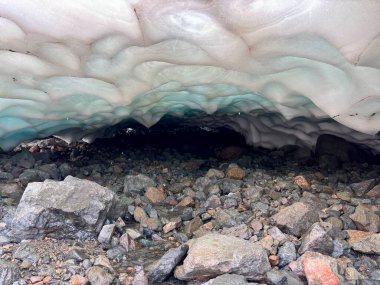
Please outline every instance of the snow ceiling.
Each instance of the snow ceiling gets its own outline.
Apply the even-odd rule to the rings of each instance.
[[[64,1],[44,0],[0,0],[0,147],[6,150],[25,140],[52,135],[58,135],[67,139],[92,139],[103,129],[131,118],[149,127],[155,124],[166,114],[186,117],[189,112],[209,115],[191,118],[196,124],[212,126],[228,126],[243,134],[249,143],[269,147],[277,147],[287,144],[314,145],[318,136],[323,133],[335,134],[350,140],[363,143],[380,151],[377,134],[380,130],[380,0],[131,0],[68,0]]]

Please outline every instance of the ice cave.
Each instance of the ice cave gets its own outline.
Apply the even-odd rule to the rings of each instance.
[[[147,127],[154,126],[164,115],[180,119],[183,123],[205,127],[224,126],[241,133],[250,145],[275,148],[290,144],[313,147],[320,134],[333,134],[379,151],[380,109],[380,2],[375,0],[346,1],[302,0],[115,0],[78,0],[58,1],[0,0],[0,148],[10,150],[20,142],[54,135],[68,141],[90,141],[105,134],[110,127],[136,121]]]

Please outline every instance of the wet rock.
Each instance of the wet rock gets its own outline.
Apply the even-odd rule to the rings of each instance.
[[[147,187],[145,193],[145,195],[152,204],[157,204],[163,202],[166,198],[167,196],[163,188],[149,187]]]
[[[347,230],[348,238],[349,236],[348,242],[352,249],[359,252],[370,254],[380,254],[380,233],[376,234],[371,232],[367,232],[352,230]]]
[[[328,231],[331,230],[331,224],[322,222],[320,223],[316,223],[312,225],[309,229],[302,237],[302,242],[300,247],[298,251],[301,255],[307,251],[318,252],[327,255],[331,255],[334,250],[334,246],[332,238],[329,236]]]
[[[98,236],[98,240],[100,243],[104,243],[106,244],[110,243],[111,239],[115,229],[115,224],[107,224],[109,225],[104,225],[101,230]]]
[[[297,202],[281,210],[276,214],[272,218],[274,222],[280,229],[286,233],[294,235],[299,237],[313,224],[319,221],[319,217],[316,208],[309,203],[301,202]]]
[[[156,183],[150,178],[149,177],[142,174],[137,174],[139,175],[129,175],[125,176],[124,181],[124,190],[123,190],[125,194],[131,193],[132,194],[140,194],[148,187],[152,187],[156,186]]]
[[[12,222],[12,232],[19,238],[26,239],[47,236],[57,238],[82,238],[93,237],[94,234],[99,232],[113,203],[114,197],[114,193],[106,188],[99,185],[97,183],[68,176],[64,181],[59,182],[48,180],[41,183],[30,183],[26,189],[17,208],[15,215]]]
[[[147,276],[149,281],[154,284],[157,282],[162,282],[167,279],[177,265],[182,261],[186,254],[188,250],[188,245],[184,244],[176,248],[171,249],[164,254],[153,266],[149,272]]]
[[[227,160],[237,158],[241,156],[246,150],[245,148],[238,146],[230,146],[222,148],[220,151],[217,152],[217,156],[221,158],[222,159]]]
[[[374,179],[369,179],[371,180],[366,180],[358,183],[354,183],[350,184],[350,188],[352,189],[356,196],[361,197],[364,195],[376,185],[376,180]]]
[[[114,277],[103,268],[98,266],[92,266],[94,267],[90,267],[87,272],[87,277],[91,285],[110,285],[112,282],[114,278]]]
[[[13,282],[17,281],[20,276],[20,272],[17,266],[17,265],[14,264],[3,260],[0,260],[0,284],[5,285],[11,285],[14,283]]]
[[[276,269],[269,271],[266,273],[268,285],[303,285],[303,283],[298,276],[291,272],[283,270],[274,270]]]
[[[183,280],[190,280],[196,278],[210,278],[227,273],[233,273],[245,276],[250,280],[262,280],[266,272],[271,268],[265,250],[259,245],[238,238],[217,234],[209,234],[194,240],[189,245],[189,252],[182,265],[177,267],[175,274],[176,278]]]
[[[373,232],[379,232],[380,226],[380,217],[376,212],[380,211],[377,207],[373,205],[359,204],[356,208],[354,213],[353,214],[349,216],[354,222],[358,230],[363,230]]]
[[[295,244],[289,241],[287,241],[279,248],[278,252],[279,260],[279,266],[282,267],[286,266],[287,265],[291,262],[295,260],[296,260],[297,256]]]

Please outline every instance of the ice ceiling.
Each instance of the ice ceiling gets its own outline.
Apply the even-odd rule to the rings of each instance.
[[[210,115],[192,119],[198,124],[230,127],[245,135],[248,143],[270,147],[277,147],[288,144],[314,145],[319,133],[332,133],[380,150],[380,145],[376,135],[380,129],[380,1],[376,0],[117,0],[70,0],[60,1],[0,0],[0,148],[9,149],[24,140],[52,135],[58,135],[67,139],[92,139],[102,129],[130,118],[150,127],[166,114],[186,117],[189,111],[200,111]]]

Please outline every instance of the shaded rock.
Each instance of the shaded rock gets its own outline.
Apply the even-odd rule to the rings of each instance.
[[[347,230],[348,238],[349,236],[348,242],[352,249],[359,252],[370,254],[380,254],[380,233],[376,234],[371,232],[366,232],[354,230]]]
[[[266,273],[268,285],[303,285],[303,283],[298,276],[291,272],[283,270],[275,270],[275,269]]]
[[[0,260],[0,284],[5,285],[11,285],[14,283],[13,282],[17,281],[20,276],[20,272],[17,266],[17,265],[14,264],[6,261]]]
[[[274,222],[280,229],[286,233],[294,235],[299,237],[313,224],[319,221],[319,217],[316,208],[309,203],[301,202],[297,202],[281,210],[271,218]]]
[[[209,169],[207,173],[206,172],[206,177],[210,178],[214,177],[219,178],[224,178],[224,172],[220,170],[214,169]]]
[[[69,176],[63,181],[59,182],[48,180],[41,183],[31,183],[27,186],[19,204],[12,222],[12,232],[19,238],[25,239],[46,236],[57,238],[82,238],[93,237],[95,233],[99,232],[113,203],[114,197],[114,193],[106,188],[101,186],[94,182],[80,179]]]
[[[330,160],[336,160],[338,164],[345,162],[355,161],[360,162],[364,162],[368,160],[369,155],[363,150],[359,146],[349,142],[342,138],[333,135],[327,134],[323,134],[318,137],[316,145],[315,152],[316,157],[320,160],[322,158],[326,156],[331,157]]]
[[[278,251],[279,261],[279,266],[282,267],[286,266],[287,265],[291,262],[295,260],[296,260],[297,256],[295,245],[291,242],[290,241],[286,241],[279,249]]]
[[[125,176],[124,181],[124,190],[123,190],[125,194],[131,193],[134,194],[141,194],[147,187],[156,186],[156,183],[150,178],[149,177],[142,174],[137,174],[139,175],[129,175]]]
[[[353,214],[349,216],[354,222],[358,230],[363,230],[373,232],[379,232],[380,224],[380,217],[376,212],[380,210],[375,206],[373,205],[359,204],[356,208],[354,213]]]
[[[195,217],[195,218],[185,224],[184,231],[188,236],[190,236],[204,224],[200,218],[201,217]]]
[[[1,182],[0,183],[0,197],[10,198],[14,199],[18,202],[19,201],[21,197],[23,192],[23,188],[17,183],[13,183],[7,182],[9,183]]]
[[[369,179],[371,180],[366,180],[358,183],[354,183],[350,184],[350,188],[352,189],[356,196],[360,197],[364,195],[376,185],[376,180],[374,179]]]
[[[164,254],[153,266],[149,272],[147,276],[149,281],[154,284],[156,282],[162,282],[167,279],[177,265],[182,261],[186,254],[188,250],[188,245],[184,244],[176,248],[171,249]]]
[[[92,266],[94,267],[90,267],[87,272],[87,277],[91,285],[107,285],[111,284],[114,278],[114,277],[103,268],[98,266]]]
[[[312,251],[321,253],[327,255],[331,255],[334,250],[334,244],[332,239],[327,232],[332,229],[331,224],[322,222],[313,224],[307,232],[303,236],[301,245],[298,251],[300,255],[308,251]]]
[[[115,229],[115,224],[107,224],[109,225],[104,225],[101,230],[98,236],[98,240],[100,243],[104,243],[106,244],[110,243],[111,239]]]
[[[35,182],[41,182],[47,179],[51,178],[49,174],[43,171],[35,169],[26,169],[19,175],[19,179],[22,184],[22,185],[26,186],[28,183]]]
[[[210,278],[227,273],[233,273],[245,276],[250,280],[262,280],[266,272],[271,269],[265,250],[259,245],[238,238],[217,234],[209,234],[194,240],[189,245],[189,251],[187,256],[184,261],[183,265],[177,267],[175,274],[176,278],[183,280],[190,280],[196,278]]]

